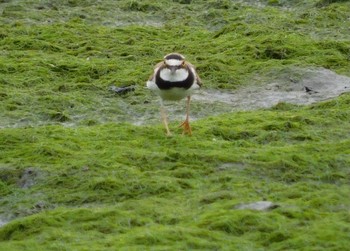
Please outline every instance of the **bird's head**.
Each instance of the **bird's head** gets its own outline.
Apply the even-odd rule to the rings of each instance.
[[[186,64],[185,62],[185,58],[183,55],[176,53],[170,53],[164,57],[164,61],[165,67],[169,69],[171,73],[171,74],[175,74],[175,73],[177,70],[185,68]]]

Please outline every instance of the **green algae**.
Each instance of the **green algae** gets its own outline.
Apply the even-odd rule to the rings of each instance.
[[[21,217],[0,228],[0,236],[4,247],[18,248],[27,243],[39,242],[29,250],[42,248],[57,249],[56,245],[83,250],[86,245],[93,245],[94,249],[112,249],[119,246],[129,249],[233,249],[284,249],[290,246],[296,249],[307,248],[338,250],[347,247],[349,216],[347,212],[349,187],[349,122],[350,114],[347,108],[350,96],[344,95],[335,101],[331,101],[304,108],[296,107],[289,110],[276,110],[230,114],[194,122],[194,137],[176,136],[169,138],[164,137],[160,126],[153,127],[110,124],[73,128],[58,126],[17,129],[2,129],[1,136],[3,147],[0,157],[8,166],[2,177],[6,174],[9,178],[4,180],[7,196],[2,199],[2,214],[10,213]],[[266,212],[243,211],[234,209],[236,204],[263,199],[271,200],[279,204],[279,208]],[[16,186],[23,170],[29,166],[34,166],[43,173],[34,186],[24,190]],[[325,127],[338,129],[325,131]],[[214,122],[218,125],[214,128],[210,127]],[[225,130],[228,125],[232,130]]]
[[[193,122],[193,137],[182,136],[180,129],[171,124],[175,135],[169,139],[164,136],[163,127],[154,121],[138,126],[130,124],[130,117],[145,114],[149,117],[158,117],[158,108],[144,86],[154,64],[170,51],[181,51],[197,67],[206,88],[233,90],[257,79],[263,83],[277,72],[288,71],[292,67],[322,67],[350,76],[349,2],[345,1],[180,1],[98,1],[69,1],[57,3],[46,1],[1,1],[0,57],[0,223],[10,221],[0,228],[0,248],[10,250],[291,250],[347,250],[350,241],[349,216],[350,114],[349,110],[350,96],[345,94],[333,100],[304,107],[282,103],[268,109],[211,116],[209,108],[206,118]],[[269,211],[237,210],[236,205],[262,200],[274,201],[279,207]],[[110,86],[136,85],[135,92],[121,96],[109,92]]]

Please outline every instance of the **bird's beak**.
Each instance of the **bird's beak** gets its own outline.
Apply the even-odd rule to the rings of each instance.
[[[175,66],[169,66],[169,68],[171,72],[171,74],[175,74],[175,73],[177,69],[177,67]]]

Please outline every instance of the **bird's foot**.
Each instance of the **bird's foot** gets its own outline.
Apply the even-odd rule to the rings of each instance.
[[[188,120],[186,120],[179,126],[182,127],[183,127],[183,134],[187,134],[191,136],[192,135],[192,131]]]

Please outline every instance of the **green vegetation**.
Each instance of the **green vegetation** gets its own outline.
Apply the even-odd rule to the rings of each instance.
[[[171,123],[175,136],[167,138],[158,119],[158,108],[153,96],[144,87],[154,64],[170,51],[182,52],[197,67],[206,88],[233,90],[252,82],[266,82],[276,73],[295,66],[302,68],[323,67],[350,77],[350,2],[317,0],[271,1],[180,0],[168,1],[68,1],[0,1],[0,186],[0,223],[10,221],[0,228],[0,250],[347,250],[350,242],[350,171],[350,94],[345,94],[335,99],[304,107],[281,103],[270,109],[211,116],[209,108],[206,118],[193,122],[193,137],[182,136]],[[267,211],[239,210],[236,205],[262,200],[274,201],[279,207]],[[136,85],[136,91],[119,97],[108,91],[110,86]],[[142,116],[149,122],[138,126],[129,123]],[[199,109],[200,104],[193,103],[193,109]]]

